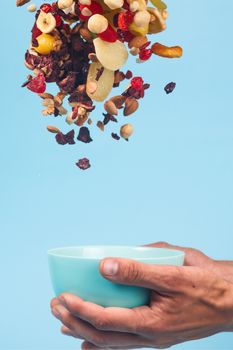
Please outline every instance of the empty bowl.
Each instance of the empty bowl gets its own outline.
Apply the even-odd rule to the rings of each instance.
[[[78,246],[76,247],[67,247],[52,249],[48,251],[48,256],[50,273],[53,286],[56,296],[66,292],[71,293],[91,302],[104,306],[124,307],[131,308],[148,304],[150,299],[150,291],[146,288],[122,285],[107,280],[99,273],[99,264],[102,259],[108,257],[117,257],[133,259],[147,264],[166,265],[182,265],[184,260],[184,252],[170,249],[133,246]]]

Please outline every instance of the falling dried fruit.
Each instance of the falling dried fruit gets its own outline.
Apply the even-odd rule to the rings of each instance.
[[[76,163],[77,167],[78,167],[82,170],[86,170],[91,167],[89,159],[85,158],[81,159]]]
[[[167,84],[164,89],[167,94],[168,94],[172,93],[176,86],[176,83],[175,82],[171,82]]]
[[[25,55],[25,66],[33,72],[22,86],[37,94],[42,100],[43,109],[42,114],[47,117],[56,117],[65,116],[64,121],[69,125],[73,125],[74,129],[64,134],[57,126],[48,125],[47,130],[54,135],[59,145],[74,144],[76,139],[81,142],[88,143],[92,142],[92,128],[97,127],[101,130],[109,131],[113,139],[118,140],[122,137],[127,141],[133,133],[133,127],[130,123],[124,125],[116,132],[112,132],[111,128],[116,127],[123,117],[129,116],[138,110],[140,99],[144,98],[145,92],[150,86],[141,76],[134,76],[131,70],[122,70],[128,59],[129,52],[136,57],[136,62],[140,63],[145,62],[154,57],[153,53],[159,56],[173,58],[182,56],[182,49],[178,46],[168,47],[158,43],[151,44],[150,34],[159,33],[165,29],[168,13],[162,0],[151,0],[155,7],[148,7],[147,0],[59,0],[43,3],[35,14],[35,21],[31,33],[30,45]],[[103,102],[105,112],[101,121],[98,115],[91,115],[96,107],[94,102]],[[79,160],[76,164],[81,169],[85,170],[91,166],[87,157]],[[45,90],[48,83],[55,83],[60,91],[51,94]],[[170,82],[165,88],[166,93],[171,93],[175,87],[175,83]],[[113,88],[121,86],[125,85],[121,91],[114,95],[110,95]],[[17,0],[17,6],[21,6],[29,2],[29,0]],[[28,6],[29,11],[35,11],[37,7],[33,4]],[[64,106],[67,97],[70,108],[69,112]]]

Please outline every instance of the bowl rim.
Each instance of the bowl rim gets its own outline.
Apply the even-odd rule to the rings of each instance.
[[[88,257],[75,256],[71,254],[69,255],[63,255],[59,254],[59,251],[64,249],[85,248],[118,248],[116,249],[128,248],[136,250],[151,250],[151,251],[155,249],[163,250],[171,252],[171,255],[155,258],[157,257],[144,257],[132,258],[132,260],[138,260],[136,261],[145,260],[153,260],[155,259],[164,260],[172,258],[180,258],[180,257],[184,258],[185,256],[185,252],[178,249],[173,249],[161,247],[136,246],[128,245],[81,245],[79,246],[67,246],[54,248],[47,250],[47,255],[50,257],[57,257],[65,259],[89,260],[95,260],[99,261],[101,260],[109,257],[118,258],[117,256],[107,256],[102,258],[98,257]],[[127,258],[125,259],[129,259],[131,258]]]

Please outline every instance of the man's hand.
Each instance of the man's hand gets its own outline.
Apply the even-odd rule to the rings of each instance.
[[[145,246],[153,247],[166,248],[181,250],[185,252],[185,257],[184,266],[196,266],[214,273],[227,280],[233,283],[233,261],[224,261],[216,260],[212,259],[203,253],[199,250],[192,248],[183,247],[175,245],[170,244],[166,242],[156,242],[158,243],[153,243]]]
[[[167,348],[173,345],[187,341],[206,337],[222,331],[233,331],[233,285],[210,270],[195,266],[169,266],[149,265],[126,259],[114,258],[103,260],[100,266],[100,270],[104,277],[111,281],[123,284],[139,286],[152,290],[150,305],[131,309],[119,308],[104,308],[66,293],[55,299],[51,302],[52,312],[63,324],[62,333],[85,340],[83,344],[83,349],[97,349],[101,348],[120,349],[133,349],[146,347],[151,348]],[[185,264],[189,263],[188,256]]]

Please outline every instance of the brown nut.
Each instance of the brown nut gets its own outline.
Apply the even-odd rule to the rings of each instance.
[[[79,32],[80,34],[83,38],[84,39],[88,42],[92,42],[93,40],[93,38],[91,32],[86,28],[82,28],[84,27],[80,28]]]
[[[138,101],[134,98],[127,98],[125,104],[124,113],[123,111],[124,115],[124,116],[128,116],[132,114],[138,109],[139,105]]]
[[[48,125],[47,128],[48,131],[52,133],[56,133],[54,134],[60,133],[60,131],[57,127],[50,125]]]
[[[24,5],[30,2],[30,0],[17,0],[16,2],[16,6],[19,7]]]
[[[114,84],[118,84],[122,81],[125,80],[125,74],[123,72],[119,71],[117,71],[116,73],[115,71]]]
[[[111,97],[109,101],[112,101],[115,105],[117,109],[123,108],[122,107],[126,100],[126,97],[125,97],[121,95],[115,95],[117,96],[113,96],[112,99]]]
[[[118,111],[116,106],[113,101],[109,100],[104,103],[104,107],[106,112],[112,115],[118,115]]]
[[[163,45],[159,43],[156,43],[152,45],[152,52],[157,55],[161,57],[170,58],[180,58],[183,54],[183,50],[181,47],[177,46],[170,47]]]
[[[128,139],[133,133],[133,126],[130,124],[126,124],[122,126],[120,130],[120,133],[121,137],[127,140],[128,140]]]
[[[98,121],[97,123],[97,127],[102,131],[104,131],[104,125],[102,121]]]
[[[130,49],[134,47],[136,48],[140,48],[141,47],[148,42],[148,41],[147,37],[141,36],[135,36],[129,43],[128,45]]]
[[[39,93],[38,96],[39,96],[43,99],[52,99],[55,97],[51,94],[47,93]]]

